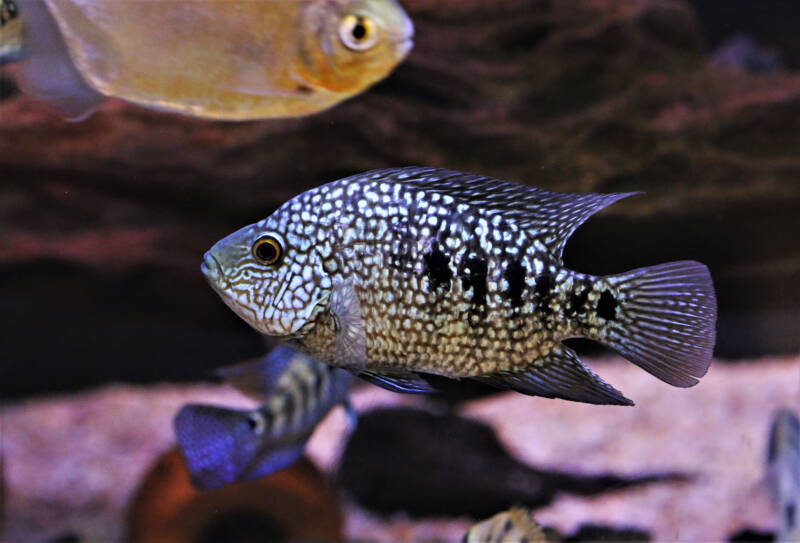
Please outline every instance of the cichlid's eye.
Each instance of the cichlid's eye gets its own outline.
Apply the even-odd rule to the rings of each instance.
[[[255,411],[247,415],[247,423],[249,430],[258,435],[262,434],[266,427],[266,422],[262,414],[257,411]]]
[[[274,235],[266,235],[259,238],[253,245],[252,252],[256,259],[263,264],[271,266],[277,264],[283,256],[284,251],[282,241]]]
[[[377,29],[374,21],[370,18],[362,15],[348,14],[342,20],[339,26],[339,36],[343,44],[348,48],[352,50],[359,51],[367,50],[376,44],[378,37]]]

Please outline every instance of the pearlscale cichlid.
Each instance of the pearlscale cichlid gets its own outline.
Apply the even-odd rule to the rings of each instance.
[[[411,392],[430,391],[425,373],[471,379],[529,394],[602,404],[633,404],[587,368],[561,340],[575,336],[599,341],[669,384],[684,387],[694,385],[708,369],[715,340],[716,301],[708,268],[698,262],[674,262],[601,278],[566,269],[562,262],[562,248],[575,229],[594,213],[629,194],[559,194],[486,177],[433,168],[409,167],[367,172],[312,189],[292,199],[267,218],[234,233],[215,244],[206,254],[201,270],[226,304],[260,333],[281,338],[323,362],[349,370],[390,389]]]
[[[67,118],[78,120],[87,117],[110,96],[154,109],[207,118],[233,120],[303,116],[321,111],[357,94],[388,75],[412,49],[413,23],[395,0],[2,0],[4,13],[12,6],[20,8],[15,23],[0,26],[0,61],[20,60],[18,79],[22,91],[56,106]]]
[[[175,417],[174,426],[178,445],[185,459],[193,484],[204,489],[215,489],[234,482],[248,480],[268,475],[293,463],[302,455],[306,444],[317,424],[338,404],[346,404],[348,391],[354,377],[348,372],[325,365],[285,345],[277,348],[259,361],[221,369],[218,373],[240,391],[261,403],[260,407],[249,410],[235,409],[203,404],[190,404],[183,407]]]

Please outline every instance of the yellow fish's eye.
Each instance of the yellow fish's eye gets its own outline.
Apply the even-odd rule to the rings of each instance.
[[[266,235],[259,238],[253,245],[252,252],[256,259],[263,264],[268,265],[274,265],[278,263],[283,256],[284,251],[282,242],[279,238],[273,235]]]
[[[376,25],[372,19],[363,15],[348,14],[342,20],[339,26],[339,35],[342,42],[347,48],[358,51],[362,51],[371,48],[377,42],[378,36]]]

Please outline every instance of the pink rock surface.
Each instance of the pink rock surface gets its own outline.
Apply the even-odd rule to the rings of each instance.
[[[628,474],[675,470],[697,475],[691,482],[655,484],[592,498],[564,497],[535,513],[537,520],[567,534],[586,521],[651,530],[656,540],[719,541],[745,526],[766,530],[774,529],[774,516],[761,488],[767,432],[772,413],[780,406],[800,407],[800,357],[753,361],[732,365],[715,364],[698,386],[687,390],[669,387],[624,360],[589,361],[603,377],[638,402],[634,408],[600,407],[506,393],[465,404],[461,414],[483,420],[494,427],[505,444],[523,460],[539,466],[590,472],[609,470]],[[209,385],[133,387],[116,385],[80,394],[9,403],[2,408],[2,446],[7,492],[6,541],[30,541],[70,531],[90,540],[115,541],[123,537],[125,508],[140,479],[157,457],[173,444],[171,418],[183,402],[198,401],[244,406],[248,401],[227,387]],[[347,537],[379,541],[458,540],[470,524],[470,519],[436,519],[419,523],[402,515],[382,519],[354,506],[347,507]],[[338,408],[321,424],[308,446],[308,456],[324,470],[332,470],[349,429],[344,415]],[[354,391],[353,402],[358,411],[381,405],[425,403],[422,397],[395,394],[366,385]]]

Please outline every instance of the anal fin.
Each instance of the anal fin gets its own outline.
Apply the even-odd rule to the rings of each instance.
[[[377,386],[393,392],[406,393],[428,393],[437,392],[437,389],[416,373],[403,371],[391,370],[382,370],[376,371],[364,370],[358,373],[359,377]]]
[[[581,362],[574,351],[563,345],[558,345],[533,367],[522,371],[502,372],[474,377],[472,379],[502,389],[510,389],[524,394],[596,404],[627,405],[635,405],[619,391],[604,381]]]

